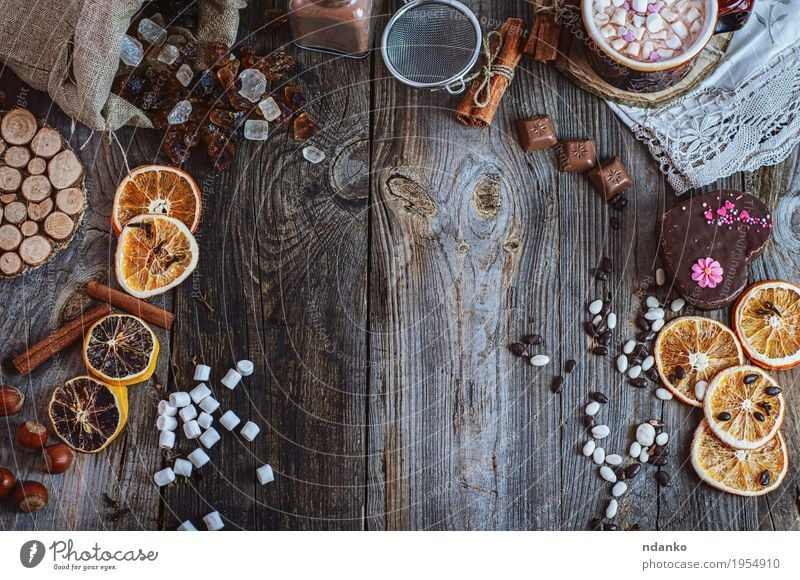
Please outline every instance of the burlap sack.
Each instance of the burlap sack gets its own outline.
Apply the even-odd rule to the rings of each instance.
[[[129,25],[131,18],[142,5],[143,0],[0,0],[0,59],[33,88],[44,91],[71,117],[93,129],[114,130],[126,124],[152,127],[143,111],[110,92],[113,80],[120,63],[119,58],[122,37]],[[198,0],[198,27],[196,33],[197,40],[224,42],[230,46],[235,40],[239,19],[238,10],[246,6],[246,0]]]

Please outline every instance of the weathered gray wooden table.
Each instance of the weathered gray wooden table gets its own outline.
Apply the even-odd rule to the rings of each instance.
[[[187,167],[203,188],[204,214],[199,237],[202,255],[196,274],[176,291],[155,302],[177,313],[173,332],[159,332],[163,348],[155,382],[131,388],[129,425],[118,441],[100,456],[80,456],[70,473],[52,478],[42,474],[38,460],[15,451],[10,442],[18,418],[0,422],[0,463],[46,483],[52,492],[50,508],[35,516],[15,514],[7,503],[0,506],[0,529],[167,529],[216,509],[224,515],[227,529],[586,529],[589,518],[600,515],[609,490],[576,447],[583,437],[579,419],[588,391],[600,388],[612,398],[606,417],[615,429],[607,448],[623,451],[631,440],[631,424],[661,416],[673,436],[669,468],[674,474],[672,487],[658,491],[651,472],[637,478],[620,506],[620,529],[800,529],[798,371],[779,373],[792,404],[784,426],[794,465],[781,490],[758,500],[725,495],[700,483],[688,461],[689,440],[702,413],[625,385],[608,360],[591,357],[582,327],[584,300],[611,289],[621,321],[615,340],[629,336],[642,282],[652,277],[657,261],[657,217],[677,200],[646,151],[598,99],[577,89],[553,70],[525,60],[491,130],[465,129],[454,122],[455,99],[409,89],[389,78],[378,54],[356,62],[290,48],[298,57],[299,75],[324,130],[316,141],[330,156],[321,166],[307,164],[285,128],[277,128],[267,144],[245,143],[232,169],[218,176],[197,158]],[[41,94],[28,92],[5,70],[1,78],[10,105],[26,104],[69,137],[89,168],[90,211],[72,247],[47,266],[19,279],[0,281],[2,351],[5,358],[19,352],[81,309],[81,286],[89,279],[109,280],[115,239],[108,220],[114,188],[127,169],[119,147],[71,122]],[[224,405],[262,426],[262,434],[252,445],[226,436],[198,478],[159,492],[150,477],[165,462],[157,448],[156,403],[166,390],[189,388],[194,360],[215,365],[215,388]],[[600,156],[619,154],[638,182],[618,232],[608,228],[611,211],[590,188],[584,176],[558,174],[553,151],[524,156],[511,129],[514,119],[537,113],[551,114],[561,138],[596,138]],[[800,279],[800,155],[796,152],[782,165],[720,181],[717,186],[751,189],[764,199],[779,217],[774,240],[752,270],[752,279]],[[43,418],[52,386],[84,371],[75,347],[23,379],[3,367],[0,379],[28,393],[27,416]],[[159,160],[160,132],[129,129],[117,133],[132,166]],[[552,367],[536,370],[510,355],[505,344],[528,331],[542,333]],[[261,51],[278,47],[286,38],[261,31],[263,5],[243,11],[241,38]],[[527,3],[469,1],[488,27],[509,16],[531,17]],[[238,357],[254,358],[257,373],[232,393],[220,388],[219,378]],[[548,392],[553,373],[569,357],[580,361],[560,396]],[[589,275],[603,254],[612,257],[616,268],[606,288]],[[264,461],[274,465],[277,482],[262,488],[255,481],[254,468]],[[130,513],[116,516],[103,494],[129,505]]]

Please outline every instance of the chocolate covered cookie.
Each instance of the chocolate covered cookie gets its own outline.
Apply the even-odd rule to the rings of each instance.
[[[731,304],[747,285],[750,261],[758,257],[771,237],[772,221],[768,208],[761,200],[747,193],[729,190],[708,193],[683,201],[663,215],[660,245],[664,264],[677,289],[689,303],[703,309],[720,308]]]

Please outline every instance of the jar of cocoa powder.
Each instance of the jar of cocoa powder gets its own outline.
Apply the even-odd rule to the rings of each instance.
[[[367,55],[372,45],[375,12],[377,9],[375,0],[289,0],[289,17],[295,44],[303,48],[332,52],[353,58],[361,58]]]

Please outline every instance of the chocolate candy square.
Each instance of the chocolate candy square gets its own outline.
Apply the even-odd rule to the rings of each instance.
[[[596,146],[594,140],[568,140],[560,142],[559,163],[559,170],[564,173],[584,173],[594,168],[597,164]]]
[[[633,186],[634,182],[624,167],[621,161],[618,157],[614,157],[603,164],[589,171],[588,176],[595,190],[607,200],[610,200],[625,190]]]
[[[525,152],[532,152],[554,147],[558,142],[552,122],[549,116],[545,115],[541,115],[529,119],[525,119],[516,121],[516,125],[520,144]]]

